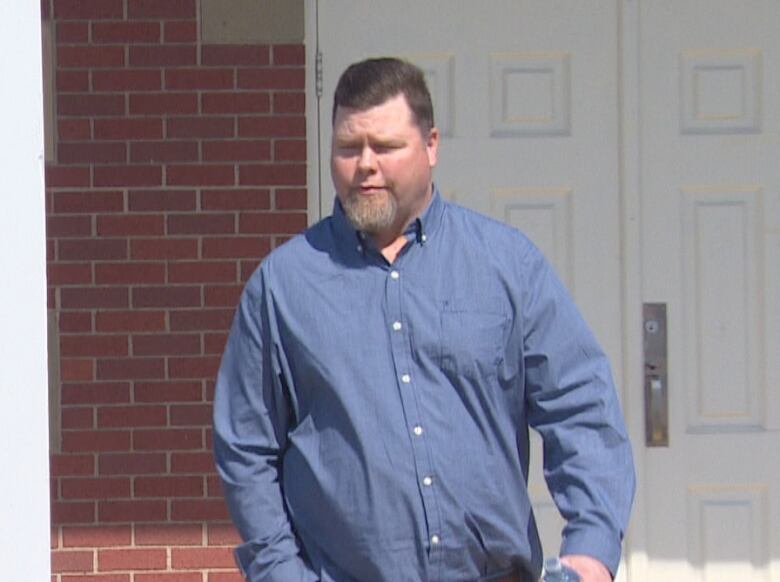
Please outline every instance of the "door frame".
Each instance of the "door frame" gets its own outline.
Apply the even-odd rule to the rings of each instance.
[[[646,521],[644,474],[646,450],[644,432],[644,400],[642,378],[642,322],[641,208],[640,125],[639,121],[640,91],[639,67],[640,49],[640,0],[615,0],[618,4],[618,49],[619,133],[619,175],[621,283],[621,344],[623,357],[620,395],[630,439],[633,445],[637,476],[637,490],[624,552],[624,566],[618,578],[635,582],[647,582],[648,560],[646,549]],[[319,125],[330,121],[321,118],[318,95],[319,44],[318,39],[318,0],[305,0],[306,101],[308,210],[309,225],[321,219],[322,192],[328,190],[327,152],[320,152]]]

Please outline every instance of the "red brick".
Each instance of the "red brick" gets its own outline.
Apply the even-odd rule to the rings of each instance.
[[[162,169],[158,166],[117,166],[101,167],[103,166],[94,168],[94,177],[95,185],[99,187],[104,186],[118,186],[139,187],[158,186],[162,185]]]
[[[237,570],[232,572],[220,572],[214,571],[208,572],[208,578],[207,582],[245,582],[244,578]]]
[[[270,100],[268,92],[220,92],[216,93],[205,93],[201,94],[202,112],[208,114],[241,113],[268,113],[270,110]]]
[[[191,90],[200,89],[204,90],[213,89],[233,89],[235,84],[234,73],[232,69],[175,69],[165,71],[165,88],[171,90]]]
[[[58,192],[54,194],[54,211],[58,213],[77,213],[79,214],[101,212],[122,212],[124,209],[124,199],[122,191],[96,191],[75,192]]]
[[[185,21],[179,22],[173,21],[164,22],[164,40],[167,43],[194,42],[197,40],[197,26],[195,21]]]
[[[65,575],[61,576],[61,582],[130,582],[130,574],[96,574],[94,575],[84,576],[80,575],[72,576]]]
[[[228,546],[232,547],[241,543],[241,538],[235,527],[230,523],[220,524],[210,523],[207,527],[207,539],[208,545],[215,546]]]
[[[160,32],[161,27],[159,22],[121,22],[98,22],[92,24],[92,42],[97,44],[104,43],[114,43],[118,44],[127,43],[141,43],[148,42],[155,43],[160,41]]]
[[[306,164],[283,164],[277,163],[271,164],[241,165],[239,169],[239,183],[242,185],[258,185],[267,186],[271,185],[300,186],[306,186]]]
[[[57,121],[59,139],[72,141],[79,140],[87,140],[91,138],[91,134],[90,121],[87,119],[62,119]]]
[[[211,404],[199,404],[197,405],[177,405],[171,406],[170,413],[171,417],[170,426],[205,426],[211,424],[213,408]]]
[[[132,299],[134,308],[155,307],[184,307],[201,306],[201,295],[200,288],[196,286],[171,286],[169,287],[161,286],[159,287],[135,287],[132,291]]]
[[[124,331],[161,331],[165,329],[165,311],[145,311],[133,310],[131,311],[101,311],[96,313],[96,331],[101,332]]]
[[[201,401],[203,389],[199,381],[174,381],[170,382],[136,382],[134,390],[135,402],[162,402],[166,403],[181,402],[194,402]]]
[[[94,124],[95,140],[109,140],[114,139],[125,140],[148,139],[160,139],[163,135],[163,126],[162,119],[152,118],[117,118],[113,119],[95,119]]]
[[[294,161],[305,162],[307,157],[307,145],[305,140],[276,140],[274,143],[274,159],[278,161]]]
[[[74,476],[94,475],[95,468],[94,455],[68,455],[56,454],[51,456],[50,461],[50,472],[53,477]]]
[[[232,117],[174,117],[167,120],[167,134],[168,138],[208,138],[231,137],[235,136],[235,124]]]
[[[170,312],[170,329],[173,331],[216,330],[226,330],[230,328],[234,317],[235,309],[200,309],[196,310],[179,310]]]
[[[166,189],[164,190],[153,190],[131,191],[129,194],[129,199],[128,206],[130,211],[167,211],[176,210],[180,211],[195,210],[196,206],[196,192],[193,190],[174,190]],[[193,146],[197,151],[197,144],[193,142],[183,142]]]
[[[137,356],[172,355],[197,354],[201,353],[200,334],[178,334],[156,333],[158,334],[138,335],[134,335],[132,339],[133,349],[133,354]]]
[[[129,111],[131,115],[179,114],[196,114],[198,111],[198,96],[194,93],[162,93],[158,94],[131,94],[129,98]]]
[[[218,370],[220,362],[220,357],[206,356],[201,357],[190,357],[170,358],[169,363],[169,373],[171,378],[194,378],[215,377]]]
[[[307,191],[304,189],[285,189],[277,188],[275,191],[275,208],[278,210],[307,210]]]
[[[261,210],[270,208],[270,191],[267,189],[225,189],[223,190],[204,190],[201,195],[201,205],[204,210]]]
[[[197,477],[167,476],[165,477],[139,477],[134,480],[134,496],[141,498],[151,498],[162,497],[166,498],[189,497],[203,497],[204,493],[203,477]]]
[[[198,452],[194,453],[173,453],[171,456],[171,472],[179,474],[201,474],[213,472],[215,469],[213,456],[211,452]]]
[[[90,216],[47,216],[46,223],[46,233],[48,237],[64,238],[69,237],[87,237],[91,235],[92,227],[92,221]]]
[[[53,263],[49,262],[47,265],[47,281],[49,285],[84,285],[92,283],[92,268],[90,263]]]
[[[233,185],[235,182],[235,168],[231,165],[172,165],[167,168],[166,181],[168,185],[177,186],[204,186]]]
[[[129,384],[121,382],[119,383],[66,383],[62,385],[62,404],[100,404],[123,403],[130,401],[130,393]]]
[[[130,431],[105,431],[83,430],[81,431],[64,431],[62,437],[62,450],[66,452],[101,452],[130,450]]]
[[[158,429],[150,430],[140,429],[133,432],[133,449],[138,451],[145,450],[162,450],[166,451],[173,450],[202,449],[204,445],[202,431],[199,429]]]
[[[54,0],[54,16],[58,19],[82,19],[87,20],[106,19],[110,18],[119,19],[123,18],[123,0]]]
[[[144,406],[135,405],[131,406],[118,406],[102,407],[98,408],[98,428],[116,428],[127,427],[131,428],[142,427],[150,427],[165,426],[167,423],[167,412],[165,406]]]
[[[203,540],[203,526],[200,524],[164,524],[142,525],[138,524],[135,529],[135,545],[179,546],[186,545],[201,545]]]
[[[159,358],[119,358],[115,359],[102,359],[97,362],[97,378],[101,380],[121,380],[125,379],[130,380],[158,378],[163,378],[165,374],[165,363],[163,359]]]
[[[181,45],[164,45],[160,46],[131,46],[129,53],[129,62],[130,66],[149,67],[174,66],[194,66],[197,61],[197,54],[195,46]]]
[[[92,380],[94,377],[94,371],[93,360],[89,359],[69,359],[65,358],[60,363],[60,377],[63,382],[75,382]]]
[[[238,133],[239,137],[296,137],[305,138],[306,134],[306,122],[305,117],[296,115],[294,116],[267,116],[243,117],[239,119],[238,128]]]
[[[270,142],[266,140],[221,140],[219,141],[205,141],[203,144],[203,158],[205,162],[220,161],[266,161],[271,159],[271,151]]]
[[[235,262],[214,262],[199,261],[195,262],[180,262],[168,264],[168,277],[170,283],[224,283],[237,281],[237,268]]]
[[[103,475],[124,475],[157,474],[165,472],[166,468],[166,457],[165,453],[121,453],[117,454],[107,453],[99,454],[99,473]]]
[[[45,171],[45,181],[48,188],[84,187],[90,185],[90,171],[89,167],[60,167],[47,165]]]
[[[128,18],[133,19],[173,19],[196,18],[195,0],[128,0]]]
[[[199,159],[199,154],[198,143],[194,141],[162,141],[158,142],[149,142],[131,143],[130,157],[131,163],[155,163],[178,162],[197,162]]]
[[[67,94],[57,96],[57,111],[60,116],[86,116],[90,117],[107,116],[116,116],[125,114],[125,95],[117,94],[94,95],[82,94]]]
[[[71,43],[86,43],[89,39],[89,28],[87,22],[75,22],[61,21],[56,23],[56,38],[58,44]]]
[[[168,216],[168,222],[167,226],[169,234],[226,234],[235,232],[235,220],[233,214],[213,214],[201,213],[199,214],[173,214]]]
[[[91,332],[93,331],[92,322],[92,314],[89,312],[60,312],[58,315],[59,331],[65,333]]]
[[[77,71],[67,70],[65,71],[57,71],[55,84],[56,89],[59,93],[76,92],[84,92],[89,91],[89,73],[86,71]]]
[[[199,572],[184,572],[172,573],[162,573],[136,574],[134,578],[135,582],[202,582],[202,574]]]
[[[270,63],[269,47],[262,45],[206,45],[202,47],[201,61],[203,65],[212,66],[264,66]]]
[[[96,230],[98,236],[143,236],[164,235],[164,217],[160,215],[134,214],[124,214],[122,215],[102,215],[97,217]]]
[[[93,335],[63,335],[60,339],[60,352],[63,357],[70,357],[122,356],[128,354],[128,340],[127,336],[121,335]]]
[[[203,254],[203,258],[260,258],[266,255],[270,252],[270,242],[268,238],[262,237],[226,237],[212,238],[203,238],[202,244]]]
[[[269,212],[267,213],[243,213],[239,219],[239,228],[240,232],[271,234],[294,234],[306,228],[307,217],[305,213],[281,212]]]
[[[93,572],[93,551],[75,551],[57,550],[51,552],[51,570],[54,573],[71,572]]]
[[[232,550],[231,548],[220,548],[212,547],[210,548],[185,549],[173,548],[171,554],[171,564],[173,568],[179,568],[183,569],[190,568],[225,568],[234,567],[235,563]]]
[[[131,483],[129,478],[71,478],[61,479],[62,498],[67,499],[109,499],[125,497],[130,497],[131,489]]]
[[[120,549],[115,550],[98,550],[98,567],[100,571],[125,570],[164,570],[167,566],[167,555],[165,549]]]
[[[159,70],[140,70],[127,69],[123,70],[92,71],[92,84],[94,92],[141,91],[160,91],[162,84],[162,76]],[[131,66],[136,66],[140,64],[131,61]]]
[[[167,517],[167,502],[163,500],[123,501],[112,500],[98,503],[98,519],[102,522],[132,522],[155,521],[165,521]]]
[[[125,144],[121,143],[95,143],[88,142],[84,143],[60,143],[57,148],[58,154],[58,159],[59,163],[72,164],[84,163],[93,164],[120,163],[126,161],[127,157],[127,149]]]
[[[305,114],[305,92],[275,92],[273,95],[273,111],[276,113],[292,113]]]
[[[303,44],[287,45],[278,44],[273,46],[273,65],[305,65],[305,47]]]
[[[198,243],[197,239],[140,239],[131,241],[131,258],[135,260],[164,259],[193,259],[198,257]]]
[[[63,545],[66,547],[92,547],[96,548],[103,547],[130,545],[131,543],[132,531],[130,526],[112,526],[102,525],[95,527],[96,526],[82,527],[74,526],[64,527],[62,531],[63,535]]]
[[[123,239],[67,239],[58,241],[58,260],[100,260],[123,259],[127,258],[127,242]]]
[[[60,411],[61,425],[63,429],[90,429],[94,428],[94,408],[90,407],[80,407],[78,408],[64,407]]]
[[[84,309],[103,308],[124,308],[128,306],[128,294],[126,289],[122,288],[105,288],[74,287],[61,289],[61,304],[64,309]]]
[[[95,502],[53,502],[51,505],[51,519],[53,524],[91,523],[95,522]]]
[[[125,65],[125,55],[123,47],[117,46],[104,46],[100,47],[78,46],[60,46],[57,50],[57,65],[61,68],[86,68],[109,67],[120,67]]]
[[[206,478],[206,497],[224,498],[224,492],[221,480],[217,475],[208,475]]]
[[[95,282],[100,285],[107,284],[144,284],[165,283],[166,268],[164,263],[130,263],[122,262],[120,263],[100,263],[95,266]]]
[[[274,68],[240,69],[238,73],[238,87],[242,89],[273,89],[304,90],[305,86],[305,69],[302,67],[298,68]]]
[[[221,355],[224,351],[228,335],[227,333],[208,333],[204,335],[204,354],[216,354]],[[228,302],[228,299],[224,299],[220,302],[215,301],[214,305],[237,305],[240,293],[240,287],[237,286],[232,288],[228,287],[227,290],[235,290],[233,294],[228,297],[232,302]]]

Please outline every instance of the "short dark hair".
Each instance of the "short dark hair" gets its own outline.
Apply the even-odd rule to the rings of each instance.
[[[433,107],[430,94],[426,84],[423,72],[415,65],[402,59],[385,57],[368,59],[350,65],[340,77],[334,95],[332,122],[335,122],[338,107],[352,108],[361,111],[377,106],[400,94],[404,95],[413,115],[415,122],[422,132],[426,133],[434,127]]]

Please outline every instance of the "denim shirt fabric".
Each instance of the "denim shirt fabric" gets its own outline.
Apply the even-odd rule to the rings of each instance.
[[[229,508],[244,541],[236,550],[237,561],[249,581],[397,582],[420,581],[472,582],[515,571],[537,578],[543,558],[526,486],[529,456],[528,426],[543,436],[545,479],[566,522],[562,552],[594,555],[615,572],[634,490],[633,462],[608,362],[553,270],[530,241],[513,228],[450,203],[436,192],[426,211],[407,231],[407,243],[392,265],[349,223],[337,201],[333,214],[274,251],[248,281],[235,317],[218,376],[214,412],[214,452]]]

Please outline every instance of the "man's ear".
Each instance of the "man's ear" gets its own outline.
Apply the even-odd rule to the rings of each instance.
[[[437,128],[433,126],[429,131],[426,143],[426,147],[428,155],[430,167],[434,167],[437,163],[438,155],[439,133]]]

